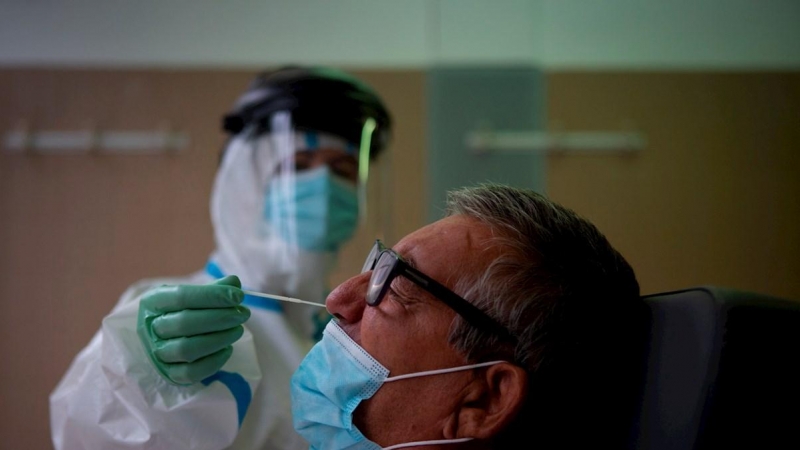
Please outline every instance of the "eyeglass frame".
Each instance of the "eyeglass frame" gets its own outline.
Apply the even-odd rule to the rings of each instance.
[[[376,239],[375,243],[369,253],[362,268],[361,274],[373,270],[365,298],[367,305],[372,306],[379,305],[389,288],[393,280],[399,275],[404,277],[425,290],[444,303],[470,324],[480,329],[489,331],[507,340],[517,341],[515,337],[508,329],[477,307],[442,284],[412,266],[406,261],[397,252],[383,244],[380,239]],[[384,254],[388,254],[395,259],[389,273],[381,285],[375,300],[370,301],[370,293],[374,285],[373,280],[375,276],[374,270],[378,262]]]

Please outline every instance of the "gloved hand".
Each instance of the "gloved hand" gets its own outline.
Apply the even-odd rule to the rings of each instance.
[[[244,297],[238,277],[228,276],[206,285],[190,285],[162,286],[146,292],[140,301],[137,330],[146,352],[161,375],[174,384],[187,385],[198,382],[217,372],[232,355],[232,344],[240,338],[244,331],[242,324],[250,317],[250,310],[241,304]]]

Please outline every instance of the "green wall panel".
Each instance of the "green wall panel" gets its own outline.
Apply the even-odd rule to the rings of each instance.
[[[502,182],[543,192],[545,185],[545,159],[541,154],[491,152],[478,154],[467,147],[465,140],[470,131],[488,127],[497,130],[524,130],[541,129],[545,123],[544,74],[539,69],[528,67],[491,68],[448,67],[431,69],[428,75],[427,89],[428,107],[428,217],[431,222],[442,217],[447,190],[486,181]]]

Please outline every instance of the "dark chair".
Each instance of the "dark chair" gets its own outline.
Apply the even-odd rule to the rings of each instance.
[[[800,302],[716,287],[699,287],[644,297],[652,319],[645,361],[646,371],[631,441],[631,448],[659,450],[750,448],[800,448]]]

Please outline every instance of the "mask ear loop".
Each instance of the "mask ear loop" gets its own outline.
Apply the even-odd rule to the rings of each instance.
[[[467,365],[449,368],[432,370],[412,373],[385,378],[383,382],[391,382],[411,378],[427,376],[448,373],[468,370],[471,369],[485,367],[508,362],[501,360],[492,361]]]
[[[369,176],[369,160],[371,145],[371,139],[377,124],[374,118],[367,118],[363,126],[359,151],[358,166],[358,190],[359,218],[361,223],[364,224],[367,222],[367,184]]]
[[[492,361],[450,368],[425,371],[385,378],[383,382],[391,382],[411,378],[433,375],[448,373],[489,366],[506,362],[501,360]],[[391,450],[410,447],[414,447],[428,445],[455,444],[473,440],[474,438],[468,437],[466,438],[446,439],[440,440],[418,441],[398,444],[387,447],[383,447],[382,450]]]
[[[383,447],[382,450],[392,450],[402,448],[423,446],[427,445],[448,444],[452,444],[465,442],[475,439],[473,438],[456,438],[458,439],[439,440],[435,440],[412,442],[394,445],[387,447]]]

